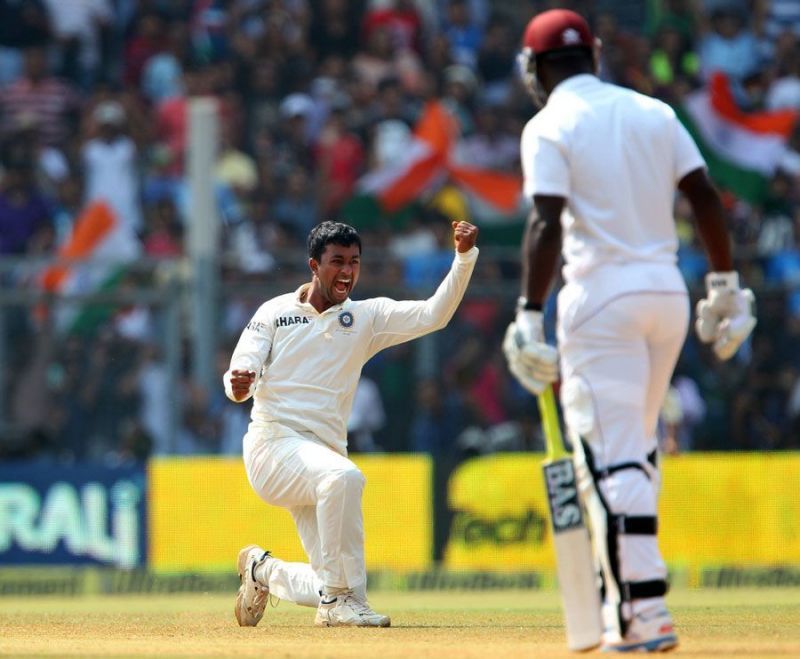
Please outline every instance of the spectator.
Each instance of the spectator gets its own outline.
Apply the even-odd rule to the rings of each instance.
[[[362,32],[363,43],[369,43],[374,30],[385,28],[395,49],[400,50],[411,49],[422,55],[422,20],[412,0],[390,0],[377,7],[369,10],[364,17]]]
[[[80,100],[75,88],[53,76],[48,71],[46,50],[39,46],[30,46],[24,51],[23,74],[18,80],[0,91],[0,127],[6,135],[18,123],[21,117],[29,117],[40,127],[43,143],[52,146],[62,146],[77,124],[77,113],[80,107]]]
[[[767,109],[774,110],[792,109],[800,111],[800,41],[794,47],[790,57],[786,61],[784,67],[778,71],[779,77],[770,86],[766,96],[765,103]]]
[[[465,137],[459,144],[457,148],[457,158],[460,162],[468,163],[472,166],[489,170],[508,172],[518,172],[519,154],[519,137],[505,130],[506,110],[504,105],[486,102],[479,104],[475,112],[475,132]]]
[[[112,25],[113,11],[110,0],[93,0],[89,2],[65,2],[61,0],[44,0],[49,16],[52,29],[57,41],[61,75],[82,88],[87,89],[96,81],[102,62],[103,44],[107,42],[107,37]]]
[[[352,194],[358,177],[361,173],[365,158],[364,150],[360,139],[346,127],[345,108],[338,107],[333,109],[314,148],[315,162],[321,181],[321,212],[326,217],[335,217]]]
[[[479,81],[473,72],[464,65],[451,65],[443,71],[443,102],[450,112],[458,119],[461,135],[467,137],[473,133],[475,126],[473,115],[474,103],[479,91]]]
[[[410,447],[413,451],[427,453],[436,458],[453,455],[457,449],[455,444],[456,439],[464,428],[465,411],[457,396],[448,384],[437,379],[427,379],[419,382],[416,391],[416,403],[410,431]]]
[[[488,25],[477,58],[477,72],[480,76],[484,85],[484,95],[486,102],[498,105],[508,103],[512,90],[512,84],[514,79],[516,51],[513,27],[508,19],[503,16],[497,16],[492,19]]]
[[[12,139],[16,139],[27,144],[32,149],[35,162],[35,171],[37,182],[44,193],[53,196],[58,185],[68,177],[70,173],[69,164],[62,150],[54,146],[43,143],[42,138],[42,131],[34,115],[23,114],[17,117],[17,122]]]
[[[678,28],[670,24],[665,24],[658,31],[649,63],[650,73],[658,89],[671,85],[678,76],[693,81],[699,72],[700,65],[699,56],[692,50],[688,41]]]
[[[182,227],[175,205],[171,199],[163,198],[153,204],[149,210],[149,220],[145,231],[143,243],[145,253],[149,256],[159,258],[180,256],[183,252],[182,233]]]
[[[48,40],[51,34],[47,11],[42,0],[30,0],[23,2],[16,0],[0,0],[0,89],[17,80],[22,73],[23,66],[22,57],[22,50],[32,46],[44,46]]]
[[[352,60],[352,68],[355,78],[366,85],[374,94],[381,80],[391,77],[399,77],[400,73],[396,56],[396,49],[394,45],[388,28],[384,26],[378,26],[371,31],[363,49],[356,53]]]
[[[760,61],[758,43],[753,33],[747,26],[743,10],[734,4],[725,3],[712,10],[710,21],[710,29],[701,39],[699,50],[701,73],[704,80],[709,80],[712,73],[719,71],[726,73],[734,79],[740,81],[758,69]]]
[[[482,27],[472,18],[469,6],[465,0],[449,0],[442,26],[442,33],[449,44],[450,52],[453,62],[471,69],[475,69],[478,61],[478,54],[483,37]]]
[[[354,397],[352,409],[347,425],[347,438],[349,450],[360,452],[374,452],[383,450],[375,440],[375,433],[381,430],[387,421],[379,388],[373,380],[363,374],[359,380]]]
[[[54,248],[54,235],[52,221],[52,205],[37,186],[35,174],[35,154],[32,144],[17,139],[8,140],[4,145],[0,157],[4,171],[0,184],[0,255],[15,255],[43,253]]]
[[[295,166],[286,177],[284,193],[278,196],[274,208],[274,217],[277,222],[289,228],[295,240],[301,240],[303,236],[307,236],[310,230],[320,220],[317,204],[308,174],[302,167]]]
[[[322,62],[332,56],[341,56],[348,59],[354,55],[360,42],[358,22],[364,3],[359,0],[321,0],[319,11],[313,12],[309,32],[309,40],[315,51],[317,62]]]
[[[95,108],[92,115],[95,124],[96,136],[86,141],[82,149],[82,155],[86,186],[85,198],[87,203],[99,200],[105,201],[113,210],[121,223],[132,236],[144,230],[140,202],[139,180],[137,172],[137,153],[135,144],[125,133],[126,114],[121,104],[115,101],[105,101]]]
[[[167,98],[156,107],[156,132],[160,145],[164,150],[164,156],[167,161],[167,171],[174,176],[181,176],[184,170],[185,162],[185,153],[188,125],[188,103],[190,98],[196,96],[211,96],[213,92],[213,81],[210,70],[195,63],[185,65],[183,70],[182,83],[182,94]]]
[[[129,68],[126,74],[132,82],[140,77],[142,94],[152,104],[156,106],[167,100],[182,95],[182,69],[190,54],[189,34],[186,25],[179,20],[169,24],[166,28],[165,45],[161,47],[156,25],[140,29],[144,34],[130,43]],[[136,71],[141,67],[141,77]]]

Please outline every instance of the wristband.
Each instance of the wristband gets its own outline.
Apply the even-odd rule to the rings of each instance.
[[[530,301],[527,298],[520,296],[517,301],[517,310],[532,311],[536,311],[541,312],[543,309],[543,304]]]

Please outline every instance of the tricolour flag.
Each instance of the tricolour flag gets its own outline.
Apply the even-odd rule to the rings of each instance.
[[[57,254],[60,262],[46,269],[41,276],[41,285],[46,291],[58,295],[85,294],[114,288],[124,275],[128,265],[140,255],[140,244],[137,237],[119,221],[111,207],[103,201],[90,202],[76,219],[69,236],[59,248]],[[64,331],[79,331],[108,316],[112,310],[108,305],[84,305],[76,303],[60,304],[56,313],[56,325]]]
[[[695,91],[686,98],[682,107],[676,109],[679,116],[696,141],[708,165],[710,174],[717,184],[741,198],[754,203],[762,201],[766,195],[768,182],[788,152],[787,141],[800,114],[793,110],[748,113],[741,110],[735,102],[727,76],[718,72],[711,79],[708,87]]]
[[[413,132],[399,148],[395,147],[395,156],[361,178],[357,184],[356,195],[350,202],[350,208],[370,209],[388,216],[399,212],[414,202],[426,199],[447,184],[455,185],[468,197],[495,216],[514,213],[521,205],[521,177],[459,162],[454,159],[455,147],[460,136],[459,122],[440,101],[434,100],[427,103]]]

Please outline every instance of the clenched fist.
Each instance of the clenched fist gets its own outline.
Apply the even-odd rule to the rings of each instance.
[[[238,370],[236,369],[231,371],[230,379],[232,392],[236,401],[242,401],[249,395],[251,386],[255,380],[256,375],[254,371]]]
[[[478,228],[470,223],[465,221],[453,221],[452,226],[454,233],[454,242],[456,250],[461,253],[467,252],[475,245],[478,233]]]

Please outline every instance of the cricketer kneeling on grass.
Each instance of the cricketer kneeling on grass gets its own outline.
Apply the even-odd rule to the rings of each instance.
[[[534,17],[526,28],[520,60],[527,84],[543,107],[524,127],[520,144],[525,194],[534,200],[524,239],[521,305],[503,343],[511,372],[537,396],[562,373],[561,402],[574,451],[577,482],[587,514],[595,562],[601,577],[601,632],[594,641],[605,651],[664,651],[678,643],[665,602],[667,570],[657,544],[657,501],[659,486],[656,434],[657,417],[687,332],[690,305],[686,287],[676,263],[678,242],[672,211],[676,187],[688,198],[713,271],[706,276],[707,296],[697,306],[696,334],[722,359],[730,359],[755,326],[752,291],[740,288],[720,199],[708,177],[701,154],[671,108],[662,102],[597,79],[600,46],[583,17],[568,10],[549,10]],[[545,342],[541,310],[562,254],[564,285],[558,294],[557,351]]]
[[[323,222],[312,230],[308,238],[309,265],[313,279],[295,291],[264,302],[243,331],[224,379],[226,395],[239,403],[254,397],[251,421],[243,441],[244,464],[250,484],[264,501],[290,510],[310,563],[284,562],[255,544],[243,548],[238,555],[240,583],[234,611],[240,626],[254,626],[261,620],[269,594],[317,609],[315,624],[322,626],[388,627],[391,619],[372,610],[367,601],[361,497],[366,480],[347,454],[347,422],[362,367],[375,353],[444,327],[450,321],[467,288],[478,255],[476,227],[466,222],[453,222],[455,255],[451,269],[430,299],[419,301],[397,301],[382,297],[353,301],[349,296],[359,277],[362,241],[353,227],[337,222]]]

